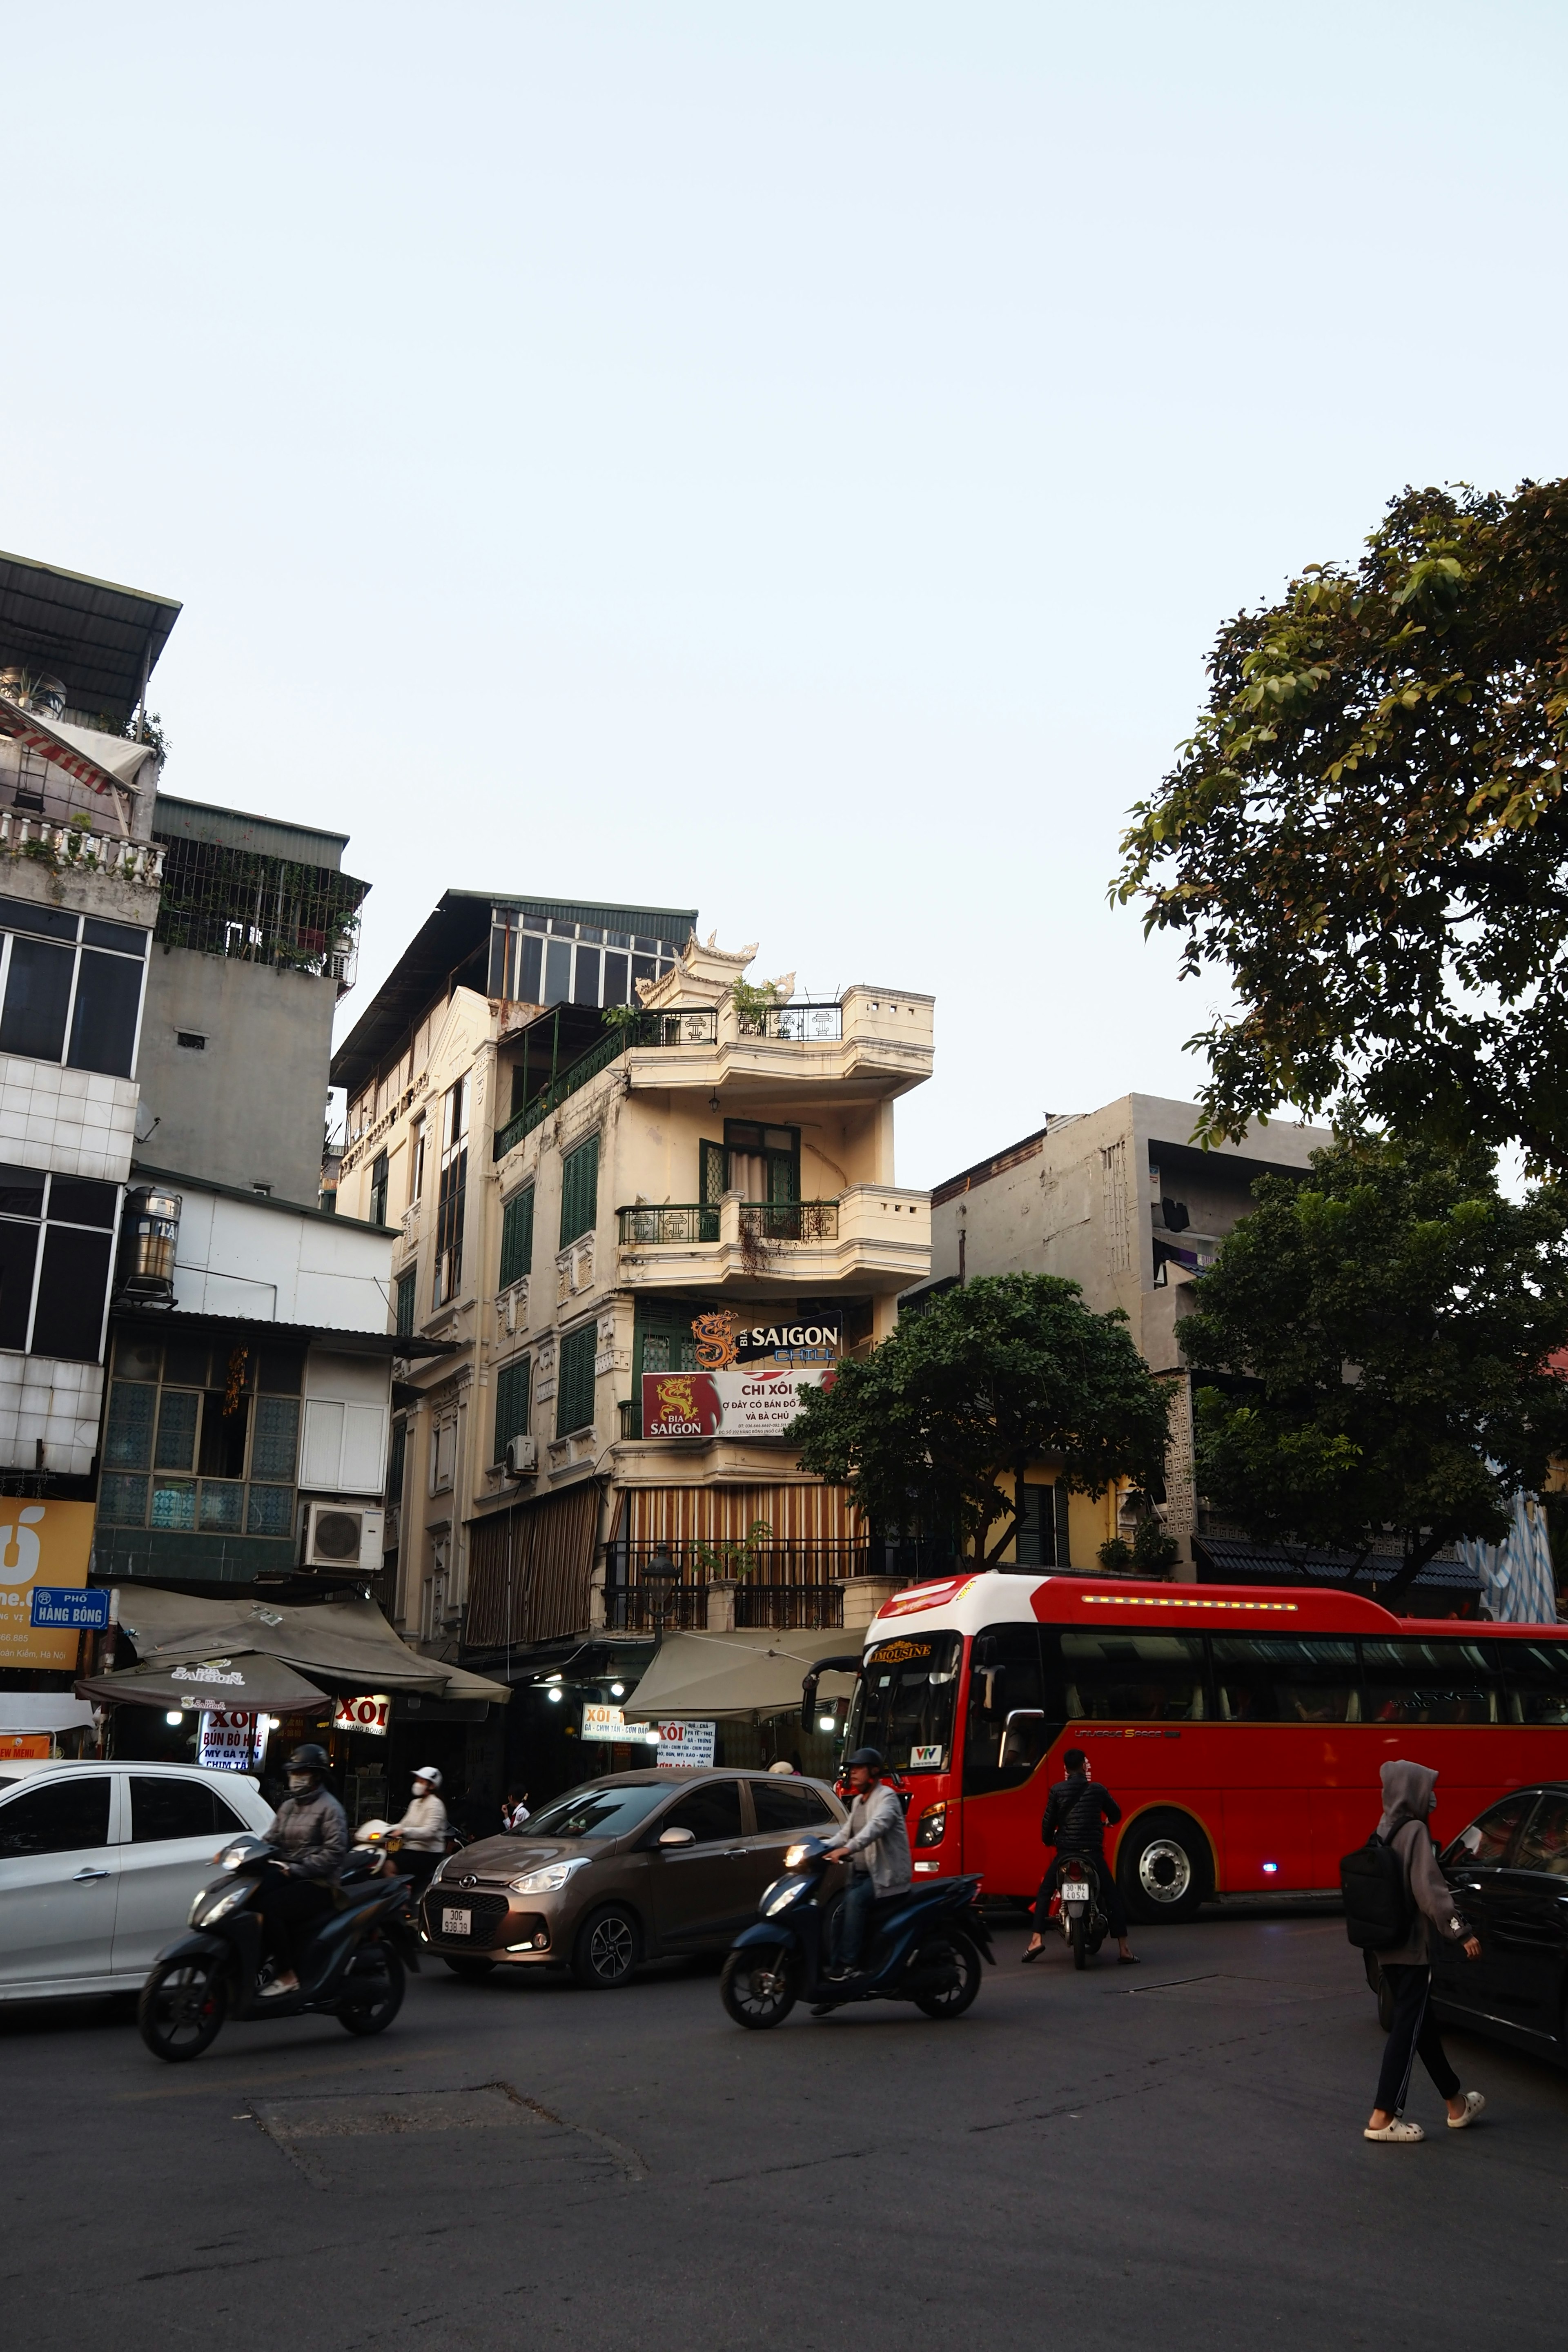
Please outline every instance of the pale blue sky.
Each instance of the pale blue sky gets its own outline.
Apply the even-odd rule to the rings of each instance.
[[[1105,897],[1124,809],[1156,782],[1195,712],[1215,625],[1309,560],[1352,555],[1385,497],[1411,479],[1510,485],[1564,466],[1562,138],[1568,16],[1552,5],[693,5],[137,6],[6,9],[9,301],[0,545],[183,597],[186,609],[153,686],[174,746],[169,789],[351,831],[350,866],[374,882],[353,1017],[444,886],[699,905],[706,929],[824,991],[861,977],[938,995],[938,1077],[900,1111],[900,1175],[927,1184],[1064,1110],[1133,1089],[1187,1093],[1206,1001]]]

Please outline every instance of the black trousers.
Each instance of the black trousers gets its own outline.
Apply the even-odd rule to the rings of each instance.
[[[297,1953],[301,1937],[295,1930],[302,1930],[332,1907],[331,1890],[318,1882],[288,1875],[274,1867],[265,1872],[258,1889],[257,1906],[262,1914],[264,1927],[264,1948],[273,1956],[279,1974],[297,1973]]]
[[[1384,2051],[1374,2105],[1387,2114],[1401,2115],[1406,2098],[1415,2058],[1418,2054],[1437,2092],[1447,2101],[1458,2096],[1461,2084],[1447,2058],[1436,2025],[1428,2013],[1430,1969],[1420,1965],[1384,1965],[1383,1972],[1393,1991],[1394,2015]]]
[[[1110,1933],[1120,1941],[1128,1935],[1128,1922],[1117,1883],[1102,1854],[1096,1856],[1058,1854],[1040,1884],[1034,1909],[1034,1931],[1044,1939],[1050,1923],[1050,1906],[1059,1877],[1066,1874],[1065,1864],[1091,1868],[1098,1881],[1101,1906],[1107,1917]]]
[[[412,1900],[417,1904],[424,1894],[441,1858],[439,1853],[404,1847],[393,1859],[397,1874],[412,1879]]]

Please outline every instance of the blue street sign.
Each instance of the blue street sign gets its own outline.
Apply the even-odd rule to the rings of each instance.
[[[32,1593],[31,1622],[34,1627],[103,1630],[110,1624],[110,1594],[107,1591],[34,1586]]]

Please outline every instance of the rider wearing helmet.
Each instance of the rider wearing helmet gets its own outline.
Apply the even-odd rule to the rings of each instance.
[[[853,1798],[847,1828],[827,1842],[829,1853],[850,1864],[849,1882],[835,1920],[834,1963],[826,1974],[837,1980],[857,1970],[875,1900],[901,1893],[911,1885],[911,1862],[903,1811],[896,1793],[883,1783],[883,1756],[874,1748],[861,1748],[847,1759]]]
[[[422,1895],[447,1846],[448,1832],[447,1814],[439,1792],[443,1777],[437,1767],[420,1768],[414,1775],[411,1801],[403,1818],[393,1825],[393,1834],[401,1837],[402,1847],[398,1862],[399,1874],[412,1878],[415,1900]]]
[[[348,1847],[346,1819],[342,1808],[325,1784],[330,1760],[321,1746],[310,1742],[295,1748],[289,1760],[289,1794],[263,1839],[276,1857],[263,1876],[258,1893],[267,1946],[275,1960],[275,1972],[263,1998],[298,1991],[296,1931],[330,1910]]]

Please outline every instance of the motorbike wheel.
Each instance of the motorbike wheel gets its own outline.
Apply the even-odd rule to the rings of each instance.
[[[154,1969],[142,1990],[137,2005],[137,2024],[142,2042],[153,2054],[167,2063],[182,2063],[201,2056],[212,2044],[225,2022],[228,2004],[227,1987],[216,1959],[169,1962]]]
[[[1086,1966],[1087,1950],[1086,1923],[1080,1916],[1069,1919],[1068,1933],[1068,1941],[1075,1969],[1082,1970]]]
[[[798,1969],[796,1956],[784,1946],[747,1946],[728,1954],[721,1976],[721,2000],[732,2021],[750,2030],[766,2030],[784,2021],[798,1999]]]
[[[934,1974],[944,1979],[937,1988],[917,1996],[915,2005],[928,2017],[941,2021],[960,2017],[973,2005],[982,1985],[983,1965],[978,1951],[966,1936],[953,1932],[934,1937],[920,1948],[912,1966],[922,1974]]]
[[[374,1947],[372,1956],[379,1965],[350,1975],[346,1993],[335,2011],[340,2022],[348,2032],[361,2037],[376,2034],[389,2027],[401,2008],[405,1990],[405,1974],[401,1957],[389,1946]]]

